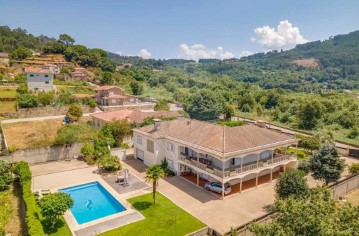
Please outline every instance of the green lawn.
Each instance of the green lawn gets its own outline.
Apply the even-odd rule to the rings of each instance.
[[[52,236],[72,236],[72,234],[67,224],[66,223],[65,219],[61,216],[58,221],[53,228],[50,227],[50,223],[49,221],[44,219],[41,222],[43,226],[45,233]]]
[[[205,225],[201,222],[180,208],[161,194],[157,193],[157,201],[155,205],[152,204],[152,193],[129,199],[128,200],[138,211],[144,215],[145,219],[101,234],[99,235],[111,236],[116,235],[134,235],[159,236],[185,235],[189,233],[205,227]]]
[[[15,112],[16,112],[16,101],[0,101],[0,113]]]
[[[300,149],[296,150],[296,148],[290,147],[286,150],[290,153],[296,153],[297,151],[297,156],[298,160],[305,160],[308,156],[309,154],[303,150]]]

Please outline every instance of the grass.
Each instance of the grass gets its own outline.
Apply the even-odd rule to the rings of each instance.
[[[38,147],[43,146],[49,146],[53,144],[55,140],[58,131],[62,125],[62,119],[51,119],[47,120],[33,121],[22,122],[3,124],[3,132],[5,133],[7,142],[9,148],[18,149],[22,149]]]
[[[55,84],[53,85],[59,85],[74,86],[88,86],[88,83],[85,81],[65,81],[57,79],[54,79],[53,83]]]
[[[159,99],[172,100],[173,100],[173,97],[171,93],[167,91],[168,90],[163,87],[155,87],[151,88],[147,86],[144,87],[144,93],[140,96],[143,97],[152,97],[159,100]]]
[[[292,147],[290,147],[286,150],[290,153],[296,153],[297,151],[297,156],[298,160],[305,160],[308,156],[309,154],[303,150],[294,148]]]
[[[159,193],[157,193],[157,200],[156,204],[152,205],[152,192],[141,196],[129,199],[127,200],[146,218],[143,220],[129,224],[113,230],[100,234],[101,236],[126,235],[137,235],[156,236],[160,235],[162,236],[185,235],[205,227],[205,224],[204,224],[176,205],[168,199]]]
[[[16,112],[16,101],[0,101],[0,113],[5,113]]]
[[[21,219],[20,214],[20,205],[21,193],[19,188],[17,184],[13,184],[9,189],[4,191],[0,192],[0,233],[5,232],[6,234],[17,235],[23,235],[24,229],[24,223]]]
[[[353,206],[359,206],[359,189],[356,190],[347,195],[346,198],[349,202],[353,204]]]
[[[25,149],[30,148],[50,146],[54,144],[57,136],[58,131],[62,127],[64,127],[62,119],[49,119],[47,120],[31,121],[12,123],[3,124],[3,131],[6,135],[6,139],[9,149],[14,151],[20,149]],[[87,124],[88,117],[83,117],[80,121],[75,124],[72,124],[72,126],[77,125],[81,126],[83,133],[77,134],[78,141],[86,141],[95,137],[96,131],[93,127]]]
[[[41,222],[43,226],[44,230],[47,235],[56,236],[72,236],[72,234],[63,216],[61,216],[53,228],[51,228],[51,224],[49,220],[45,219],[44,218]]]
[[[11,86],[13,87],[8,86],[10,87],[0,87],[0,98],[16,98],[17,94],[16,91],[17,87]]]

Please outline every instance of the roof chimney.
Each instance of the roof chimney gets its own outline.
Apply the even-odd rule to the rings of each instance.
[[[156,119],[158,118],[154,119],[153,118],[154,123],[154,127],[155,131],[158,131],[161,124],[161,119]]]

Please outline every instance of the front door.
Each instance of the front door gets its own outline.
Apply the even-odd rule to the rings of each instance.
[[[144,161],[144,151],[140,150],[141,149],[136,148],[136,159],[138,159],[142,161]]]

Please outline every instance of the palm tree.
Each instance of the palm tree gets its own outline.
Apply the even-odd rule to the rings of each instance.
[[[155,204],[156,200],[156,189],[158,184],[158,180],[163,177],[164,177],[165,174],[163,170],[160,165],[154,165],[146,169],[146,177],[145,175],[146,182],[152,182],[153,186],[153,204]]]

